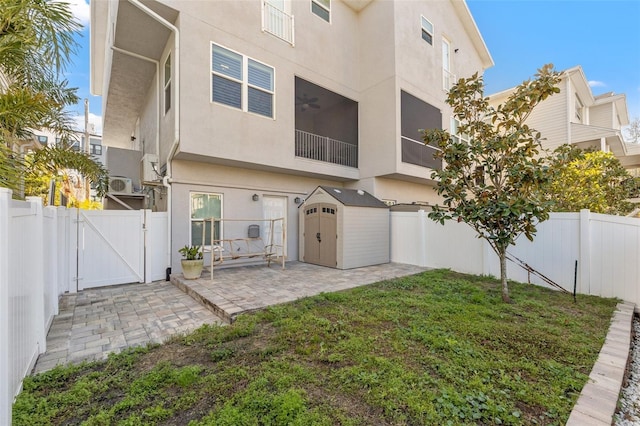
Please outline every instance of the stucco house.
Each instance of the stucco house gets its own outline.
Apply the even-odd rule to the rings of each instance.
[[[629,123],[629,119],[625,95],[612,92],[594,95],[581,66],[577,66],[561,72],[560,93],[555,94],[540,103],[532,112],[527,120],[527,124],[541,133],[543,138],[542,144],[543,148],[552,151],[561,145],[568,143],[584,149],[591,148],[613,153],[625,167],[632,167],[628,157],[629,153],[628,146],[624,141],[621,128]],[[516,88],[512,88],[489,96],[491,105],[496,106],[504,102]]]
[[[103,96],[103,145],[136,150],[141,157],[142,185],[149,189],[153,209],[169,211],[171,267],[179,272],[178,248],[201,240],[202,217],[247,218],[286,217],[288,241],[285,249],[288,259],[299,259],[297,204],[320,185],[362,190],[388,203],[433,202],[437,199],[430,176],[431,170],[442,166],[432,158],[435,148],[422,144],[419,129],[433,127],[450,129],[451,109],[445,104],[446,92],[457,77],[469,76],[494,64],[465,1],[302,0],[194,1],[154,0],[95,0],[91,2],[91,93]]]

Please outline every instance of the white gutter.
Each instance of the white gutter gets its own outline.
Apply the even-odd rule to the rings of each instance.
[[[163,179],[163,184],[167,189],[167,218],[168,236],[167,257],[166,262],[167,268],[171,267],[172,226],[172,206],[171,187],[170,183],[171,179],[172,171],[171,163],[180,142],[180,87],[179,44],[179,32],[178,28],[158,14],[140,2],[140,0],[128,0],[130,4],[136,7],[167,28],[174,34],[174,45],[173,54],[175,66],[174,67],[174,83],[175,102],[174,117],[175,121],[174,126],[174,139],[167,158],[167,168],[166,175]],[[160,113],[158,116],[158,127],[160,124]],[[156,76],[160,81],[160,75]],[[160,150],[157,155],[160,157]]]

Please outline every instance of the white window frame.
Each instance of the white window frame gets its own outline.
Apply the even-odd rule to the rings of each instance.
[[[172,72],[171,51],[163,63],[163,111],[164,111],[163,115],[167,114],[171,108],[172,100],[171,86],[172,78]],[[169,67],[169,72],[167,76],[167,62]],[[169,100],[167,103],[167,96]]]
[[[455,82],[456,77],[451,71],[451,42],[447,38],[443,37],[442,40],[442,58],[443,86],[443,90],[449,91]]]
[[[311,0],[310,5],[311,10],[312,14],[318,17],[324,21],[330,23],[331,23],[331,0],[328,0],[329,4],[328,8],[320,2],[316,0]],[[313,6],[314,4],[327,12],[329,16],[328,20],[327,20],[323,17],[317,14],[313,11]]]
[[[223,219],[224,213],[224,197],[222,193],[211,192],[195,191],[189,191],[189,197],[188,201],[189,205],[188,207],[189,217],[189,245],[193,245],[193,237],[192,230],[193,228],[192,223],[194,222],[203,221],[203,218],[192,218],[192,195],[211,195],[218,196],[220,200],[220,211],[221,215],[220,219]],[[223,231],[222,222],[220,222],[219,239],[223,239]],[[209,249],[212,247],[209,245],[205,245],[206,235],[205,240],[202,241],[204,249]]]
[[[276,71],[274,67],[222,45],[210,41],[210,58],[209,62],[210,66],[210,83],[209,95],[210,103],[223,106],[237,110],[238,108],[230,105],[214,101],[213,98],[213,75],[241,84],[241,105],[240,110],[263,118],[275,120],[276,114]],[[213,52],[214,46],[227,50],[240,56],[241,58],[242,76],[241,80],[218,72],[213,70]],[[249,88],[261,91],[272,95],[272,117],[249,111],[249,95],[248,97]],[[261,87],[249,84],[249,60],[271,69],[272,71],[272,91]]]
[[[421,27],[421,38],[430,45],[433,46],[433,44],[435,29],[433,23],[427,19],[424,15],[421,15],[420,23]],[[423,32],[427,34],[431,37],[431,41],[430,42],[426,40],[422,36]],[[425,22],[426,24],[428,26],[425,26]]]
[[[469,138],[468,134],[459,134],[457,130],[461,124],[459,120],[452,116],[450,120],[450,134],[456,141],[460,141],[464,142],[469,143]]]
[[[578,123],[583,123],[584,113],[584,105],[583,103],[577,94],[575,96],[575,117],[578,121]]]

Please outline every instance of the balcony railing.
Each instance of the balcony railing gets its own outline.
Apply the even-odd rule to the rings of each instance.
[[[296,129],[295,148],[295,156],[357,168],[358,166],[358,146],[341,141]]]
[[[279,9],[271,4],[267,1],[262,1],[262,30],[271,34],[289,43],[293,46],[294,44],[294,17]]]

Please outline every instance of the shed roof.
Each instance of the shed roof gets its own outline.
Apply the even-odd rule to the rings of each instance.
[[[314,190],[308,198],[310,197],[320,189],[330,195],[342,204],[348,206],[382,208],[388,208],[388,206],[383,202],[367,192],[362,190],[324,186],[320,186]]]

